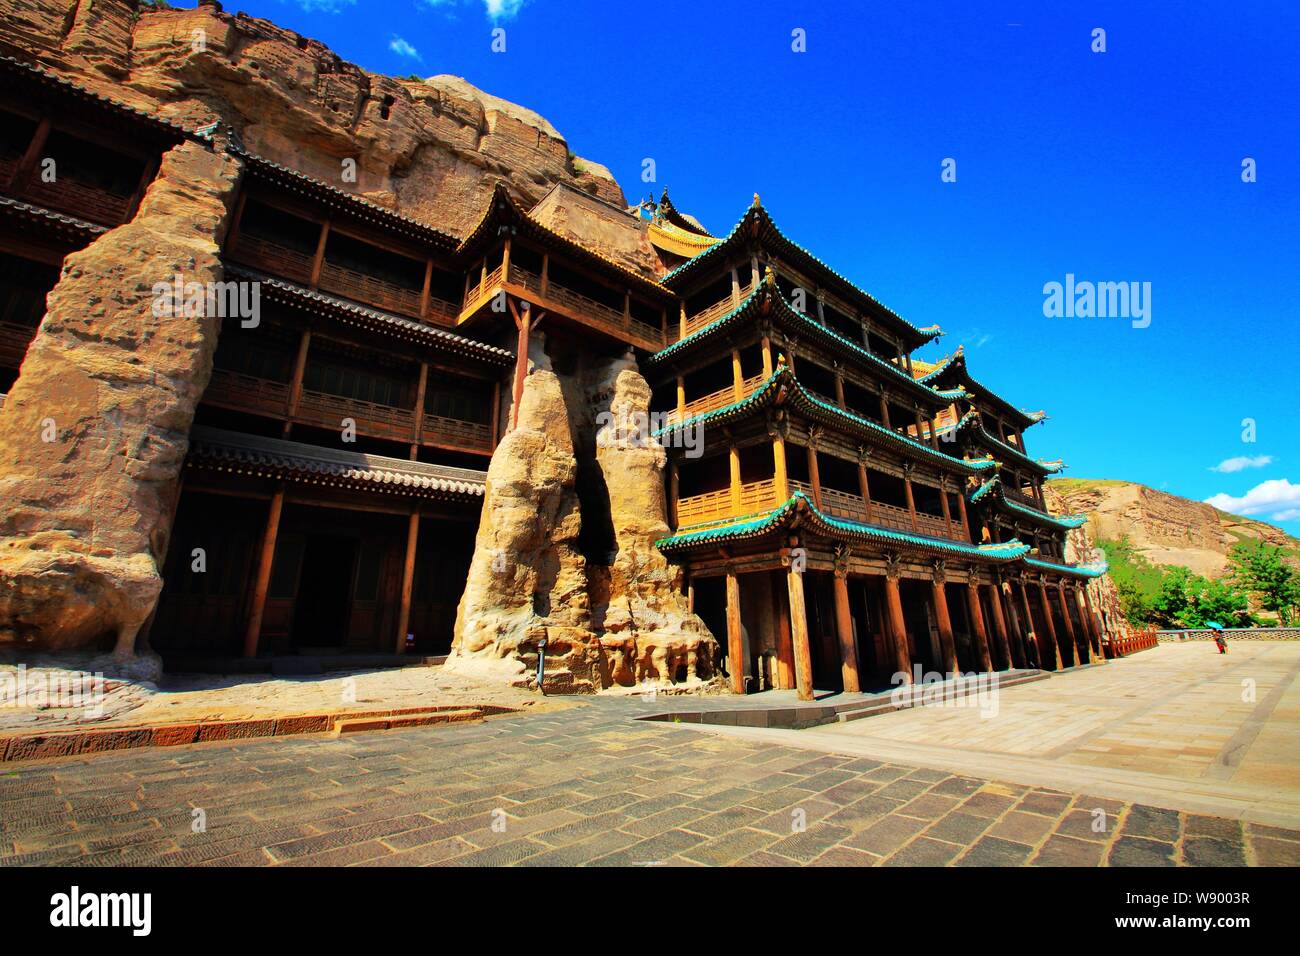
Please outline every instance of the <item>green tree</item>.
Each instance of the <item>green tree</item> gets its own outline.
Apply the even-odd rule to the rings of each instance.
[[[1263,608],[1276,614],[1284,626],[1294,623],[1300,615],[1300,574],[1283,560],[1284,549],[1262,541],[1240,542],[1232,548],[1229,554],[1229,576],[1237,587],[1256,596]]]

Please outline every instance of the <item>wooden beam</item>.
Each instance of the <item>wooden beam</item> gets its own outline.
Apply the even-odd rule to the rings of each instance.
[[[409,517],[401,587],[395,653],[401,655],[405,652],[407,630],[409,625],[411,601],[419,530],[420,510],[417,504],[412,510]]]
[[[296,415],[297,409],[301,399],[309,348],[312,334],[310,329],[304,329],[301,334],[290,386],[285,420],[282,427],[282,437],[288,438],[291,432],[293,420]]]
[[[843,688],[844,692],[858,692],[860,688],[858,662],[847,585],[847,568],[842,574],[838,569],[834,575],[834,591],[837,631],[839,642]]]
[[[31,178],[39,161],[41,152],[45,147],[51,127],[48,117],[42,117],[39,121],[31,139],[13,174],[12,178],[9,184],[9,191],[15,194],[21,194]]]
[[[326,246],[331,227],[331,220],[327,219],[322,223],[317,246],[313,258],[313,262],[308,286],[313,290],[318,288],[320,276],[323,265]]]
[[[244,638],[243,656],[247,658],[256,657],[261,628],[272,570],[284,497],[284,486],[282,482],[277,485],[269,505],[267,519],[259,555],[249,619]]]
[[[421,434],[426,394],[428,374],[428,366],[427,362],[421,362],[419,369],[413,419],[414,436],[410,447],[409,456],[411,460],[416,460]]]

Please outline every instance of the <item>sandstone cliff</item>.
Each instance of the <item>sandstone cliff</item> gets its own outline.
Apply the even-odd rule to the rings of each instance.
[[[1239,541],[1260,540],[1285,548],[1300,556],[1300,542],[1273,525],[1220,511],[1209,505],[1152,489],[1140,484],[1114,480],[1054,479],[1047,486],[1059,495],[1064,512],[1089,514],[1091,534],[1112,541],[1127,537],[1136,550],[1156,565],[1183,565],[1196,573],[1216,578],[1226,571],[1228,551]]]
[[[134,0],[0,0],[5,26],[0,52],[44,65],[93,90],[194,128],[219,120],[236,129],[252,152],[454,233],[464,233],[477,222],[497,181],[503,181],[526,209],[561,181],[621,207],[623,192],[604,166],[574,157],[561,133],[536,113],[481,92],[462,79],[441,75],[418,82],[377,75],[342,60],[323,44],[261,19],[225,12],[208,0],[194,10],[157,9]],[[341,181],[342,160],[357,160],[357,182]]]

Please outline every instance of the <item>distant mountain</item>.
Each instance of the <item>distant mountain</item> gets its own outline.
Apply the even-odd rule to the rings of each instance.
[[[1226,571],[1228,551],[1240,541],[1261,540],[1286,549],[1295,565],[1300,566],[1300,540],[1271,524],[1221,511],[1209,505],[1122,480],[1058,478],[1048,484],[1060,497],[1066,511],[1089,514],[1092,535],[1109,541],[1127,537],[1135,549],[1157,565],[1183,565],[1199,574],[1217,578]]]

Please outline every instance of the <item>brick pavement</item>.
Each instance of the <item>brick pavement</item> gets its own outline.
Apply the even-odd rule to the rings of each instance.
[[[0,865],[782,865],[1294,865],[1300,862],[1300,832],[843,755],[819,754],[781,744],[706,734],[667,722],[634,722],[650,708],[637,700],[595,699],[556,712],[494,718],[481,724],[384,732],[341,739],[306,737],[198,745],[6,765],[0,772]],[[689,709],[698,701],[660,698],[662,707]],[[202,812],[206,829],[195,833],[196,810]]]

